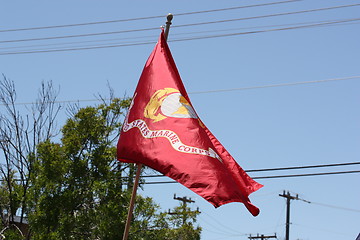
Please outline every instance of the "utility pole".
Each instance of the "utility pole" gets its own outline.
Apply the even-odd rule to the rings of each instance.
[[[286,194],[284,189],[283,194],[279,194],[280,197],[282,197],[286,198],[287,202],[287,206],[286,221],[286,236],[285,240],[289,240],[290,221],[290,201],[293,200],[300,200],[305,202],[310,203],[310,202],[303,199],[301,199],[297,196],[299,195],[297,193],[296,196],[291,196],[291,195],[288,190]]]
[[[251,235],[247,238],[252,239],[257,239],[266,240],[272,238],[277,238],[276,234],[271,236],[267,236],[262,234],[261,235],[257,234],[257,236],[251,236]]]
[[[187,218],[187,214],[192,213],[198,213],[196,214],[202,213],[198,210],[200,209],[198,207],[197,210],[193,211],[187,211],[187,203],[194,203],[195,201],[190,198],[184,197],[177,197],[175,193],[173,199],[176,200],[180,201],[182,202],[181,207],[182,211],[180,212],[170,212],[170,209],[168,213],[168,214],[173,215],[182,215],[182,224],[184,225],[186,222]]]

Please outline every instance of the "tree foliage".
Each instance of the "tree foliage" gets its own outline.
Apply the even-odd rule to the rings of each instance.
[[[129,101],[125,100],[114,99],[109,105],[103,104],[96,107],[88,107],[80,109],[68,119],[62,130],[61,144],[47,141],[38,145],[37,153],[32,181],[33,185],[31,189],[33,205],[29,218],[33,234],[36,239],[113,239],[120,238],[122,233],[121,228],[123,219],[126,214],[126,205],[129,195],[123,187],[125,169],[129,167],[116,161],[116,149],[113,145],[113,141],[119,132],[120,125],[119,120],[128,105]]]
[[[124,229],[130,195],[135,170],[132,164],[121,163],[116,160],[116,149],[115,144],[121,127],[120,120],[130,103],[130,99],[113,99],[110,103],[97,106],[77,109],[62,128],[62,136],[60,144],[48,141],[38,145],[31,190],[33,203],[32,207],[33,211],[29,216],[33,236],[38,239],[121,239]],[[138,196],[137,197],[129,239],[199,239],[200,233],[200,228],[195,229],[190,223],[194,218],[182,225],[176,224],[176,217],[168,217],[166,213],[160,212],[160,208],[151,198]]]
[[[112,92],[109,100],[102,99],[102,104],[81,108],[74,106],[69,110],[69,117],[61,131],[61,138],[56,139],[54,123],[61,106],[56,106],[56,92],[51,84],[43,84],[40,90],[39,99],[31,109],[31,114],[22,116],[16,105],[16,95],[14,83],[6,79],[1,83],[0,99],[6,110],[6,114],[1,114],[0,137],[5,163],[1,165],[2,181],[0,187],[0,212],[2,223],[0,239],[77,239],[122,239],[135,170],[132,164],[122,163],[116,160],[116,144],[124,115],[130,103],[130,99],[115,99]],[[172,210],[187,214],[184,222],[184,215],[175,216],[161,211],[159,205],[155,204],[151,198],[137,195],[129,238],[134,240],[147,239],[174,239],[193,240],[200,239],[201,228],[195,226],[196,216],[185,212],[182,205]],[[14,217],[20,217],[20,223],[29,223],[29,229],[25,230],[14,224]]]

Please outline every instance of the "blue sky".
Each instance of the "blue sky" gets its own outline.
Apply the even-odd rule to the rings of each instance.
[[[36,97],[41,81],[51,81],[60,88],[59,101],[80,100],[81,106],[92,105],[97,101],[82,101],[95,98],[98,93],[106,95],[108,82],[118,97],[132,95],[146,60],[153,48],[160,32],[157,28],[165,23],[167,13],[173,13],[174,17],[169,39],[169,45],[185,86],[200,117],[244,169],[258,169],[354,162],[359,162],[360,126],[359,94],[360,84],[360,53],[359,6],[346,7],[295,14],[294,12],[355,4],[359,1],[312,1],[308,0],[215,12],[181,15],[186,13],[276,2],[267,0],[261,1],[93,1],[15,1],[3,2],[0,17],[0,71],[16,83],[19,103],[32,102]],[[145,185],[140,193],[152,197],[166,210],[176,205],[173,194],[190,197],[196,201],[192,208],[200,207],[199,223],[203,228],[202,239],[208,240],[223,239],[248,239],[249,234],[276,234],[280,240],[285,238],[285,199],[278,196],[284,189],[312,203],[291,201],[291,239],[325,239],[329,240],[354,239],[359,234],[360,196],[358,185],[360,178],[359,173],[349,174],[290,178],[258,179],[265,187],[250,196],[253,203],[261,209],[259,217],[252,217],[241,203],[231,203],[216,209],[210,204],[179,184]],[[253,177],[287,174],[360,170],[359,164],[342,167],[248,173]],[[139,18],[153,16],[165,16],[143,20],[26,31],[1,31],[5,30]],[[240,18],[253,18],[246,20],[240,20],[194,26],[181,26],[186,24],[201,23]],[[237,35],[184,41],[174,41],[183,39],[235,33],[242,33]],[[53,52],[55,49],[109,46],[113,47]],[[24,41],[24,39],[47,38],[55,36],[67,36],[66,38]],[[74,35],[100,33],[109,33],[90,37],[68,37]],[[113,34],[108,32],[154,28],[155,29]],[[60,127],[67,116],[64,110],[59,119]],[[279,13],[293,13],[280,16],[263,17]],[[49,52],[19,54],[44,50]],[[149,43],[142,45],[132,45],[139,42]],[[159,181],[169,180],[162,177]],[[113,46],[125,44],[130,46]]]

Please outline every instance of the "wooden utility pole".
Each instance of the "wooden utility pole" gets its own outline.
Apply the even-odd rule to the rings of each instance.
[[[310,202],[303,199],[301,199],[297,196],[299,195],[297,193],[296,196],[291,196],[291,195],[288,190],[286,194],[284,189],[283,194],[279,194],[279,196],[286,198],[287,205],[286,222],[286,236],[285,240],[289,240],[290,221],[290,201],[293,200],[300,200],[305,202],[310,203]]]
[[[182,210],[182,212],[170,212],[170,209],[168,213],[168,214],[173,215],[182,215],[182,220],[183,220],[182,224],[184,225],[186,223],[187,217],[186,215],[189,213],[200,213],[199,208],[196,209],[198,210],[192,211],[187,211],[187,203],[194,203],[195,201],[190,198],[184,197],[177,197],[175,193],[173,199],[176,200],[180,201],[182,202],[181,206]]]
[[[267,236],[262,234],[262,235],[257,234],[257,236],[251,236],[251,235],[247,238],[252,239],[259,239],[264,240],[272,238],[277,238],[276,234],[271,236]]]

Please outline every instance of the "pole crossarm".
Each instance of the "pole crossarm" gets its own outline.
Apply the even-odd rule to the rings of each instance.
[[[276,234],[274,235],[265,235],[261,234],[261,235],[258,234],[255,236],[250,235],[248,238],[249,239],[260,239],[264,240],[272,238],[277,238]]]
[[[177,197],[175,193],[174,195],[174,200],[182,201],[183,203],[187,202],[188,203],[194,203],[195,201],[190,198],[185,197],[187,196],[183,197]]]

